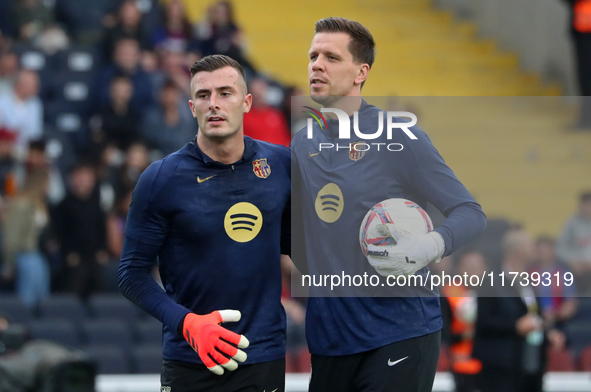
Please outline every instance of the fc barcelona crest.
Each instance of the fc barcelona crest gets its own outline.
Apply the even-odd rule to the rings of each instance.
[[[356,161],[360,160],[365,154],[368,149],[369,151],[369,145],[364,141],[360,141],[356,142],[350,143],[349,153],[349,157],[351,160]]]
[[[255,175],[260,178],[267,178],[271,173],[271,169],[268,163],[267,162],[267,158],[262,158],[264,159],[259,159],[252,162],[253,166],[253,170]]]

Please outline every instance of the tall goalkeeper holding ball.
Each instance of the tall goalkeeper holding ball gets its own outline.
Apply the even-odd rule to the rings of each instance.
[[[285,380],[285,313],[281,303],[281,254],[290,254],[290,152],[285,147],[257,141],[243,135],[243,115],[251,109],[252,96],[248,94],[242,66],[227,56],[216,55],[203,58],[191,67],[191,98],[189,106],[199,125],[197,137],[180,150],[153,164],[142,174],[134,191],[125,230],[125,237],[119,271],[119,286],[126,297],[163,323],[163,365],[161,379],[163,391],[182,392],[283,391]],[[153,279],[150,272],[158,257],[164,291]]]
[[[353,274],[395,275],[426,274],[428,265],[451,253],[481,233],[486,225],[486,218],[479,205],[446,164],[425,133],[412,126],[416,140],[412,140],[400,129],[395,129],[389,140],[384,132],[371,143],[399,143],[405,147],[397,152],[368,148],[369,140],[338,140],[342,117],[334,109],[326,118],[296,134],[292,142],[292,181],[294,210],[302,211],[303,220],[294,227],[303,229],[305,242],[304,264],[293,254],[295,265],[305,265],[308,274],[338,273],[340,266],[347,264]],[[312,360],[311,392],[345,392],[368,391],[424,392],[431,391],[439,355],[440,333],[442,326],[440,305],[437,293],[423,287],[420,295],[389,297],[342,295],[311,295],[307,306],[306,333]],[[361,99],[361,88],[366,80],[375,57],[375,45],[371,33],[358,22],[341,18],[328,18],[317,21],[309,53],[308,73],[311,99],[325,108],[338,109],[349,117],[351,132],[356,124],[365,135],[375,131],[382,111]],[[410,233],[387,223],[379,227],[384,237],[391,239],[391,244],[372,244],[366,256],[359,245],[359,227],[367,212],[378,203],[391,198],[406,199],[424,207],[428,201],[448,217],[441,226],[426,234]],[[350,148],[324,149],[319,147],[334,145],[339,143]],[[294,252],[301,246],[293,243]]]

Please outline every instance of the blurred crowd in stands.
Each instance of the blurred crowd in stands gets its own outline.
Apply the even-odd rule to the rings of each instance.
[[[125,222],[135,182],[150,163],[179,149],[195,136],[198,125],[188,109],[190,65],[203,56],[220,52],[234,58],[245,67],[254,108],[245,116],[244,129],[248,136],[288,146],[290,141],[290,96],[304,94],[296,88],[282,85],[260,73],[248,57],[246,41],[229,1],[212,2],[198,23],[191,23],[180,0],[160,3],[156,0],[4,0],[0,2],[0,182],[1,256],[0,295],[14,293],[33,311],[53,293],[73,293],[84,301],[101,292],[117,292],[117,268],[122,246]],[[591,193],[581,195],[580,208],[567,223],[559,238],[541,237],[534,241],[523,229],[515,228],[503,220],[491,220],[484,236],[471,246],[433,267],[459,273],[479,274],[484,270],[573,272],[578,288],[555,284],[538,287],[538,292],[515,293],[513,304],[498,299],[470,297],[469,287],[443,287],[445,330],[440,370],[453,370],[459,390],[473,391],[474,375],[484,371],[490,378],[532,375],[532,383],[538,382],[546,363],[550,368],[570,362],[572,369],[591,368],[591,340],[585,330],[591,323],[590,302],[575,298],[591,287]],[[287,362],[290,370],[310,371],[303,333],[304,303],[290,297],[287,275],[283,298],[288,315],[290,355]],[[534,365],[519,374],[520,364],[512,363],[527,354]],[[501,355],[491,355],[495,348],[504,347]],[[555,357],[546,356],[546,346],[554,353]]]
[[[542,235],[535,239],[523,228],[502,219],[490,218],[484,234],[468,246],[431,268],[434,274],[478,276],[489,275],[492,270],[496,279],[493,286],[488,281],[482,286],[445,285],[441,289],[444,324],[440,369],[453,371],[457,392],[481,391],[542,391],[542,376],[547,371],[591,371],[591,297],[591,193],[583,192],[580,196],[578,209],[566,222],[557,239]],[[498,277],[502,271],[507,277],[503,285]],[[515,284],[510,284],[513,274],[519,276]],[[525,276],[530,283],[519,283]]]

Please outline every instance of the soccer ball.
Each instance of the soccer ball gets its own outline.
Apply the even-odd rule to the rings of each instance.
[[[417,204],[411,201],[400,198],[393,198],[382,201],[374,206],[368,211],[363,220],[360,227],[359,236],[360,245],[365,256],[367,256],[367,248],[368,244],[380,246],[389,246],[396,245],[396,240],[382,231],[378,230],[378,226],[384,224],[392,224],[415,235],[425,234],[433,230],[433,225],[431,220],[427,213]]]

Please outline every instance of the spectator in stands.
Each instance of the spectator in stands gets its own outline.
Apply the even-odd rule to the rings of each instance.
[[[1,26],[0,27],[0,53],[4,53],[9,51],[10,50],[12,45],[12,41],[10,37],[6,35],[7,33],[2,31],[6,28],[7,32],[8,31],[10,30],[10,26],[3,25]],[[0,18],[5,17],[3,14]]]
[[[158,55],[155,51],[144,51],[141,56],[141,65],[143,69],[148,75],[151,81],[152,91],[153,97],[159,97],[160,89],[164,79],[163,74],[160,69],[160,63]]]
[[[136,0],[126,0],[121,5],[117,14],[115,25],[106,30],[104,41],[104,50],[106,58],[112,58],[116,44],[120,40],[124,38],[134,39],[139,44],[141,51],[150,50],[152,46],[149,38],[149,34],[144,27],[142,21],[142,15]]]
[[[208,11],[207,16],[207,20],[197,27],[198,37],[201,41],[202,55],[205,56],[213,54],[224,54],[236,60],[242,65],[246,72],[247,80],[249,80],[250,76],[256,74],[256,71],[244,54],[245,46],[243,34],[236,22],[234,18],[232,4],[228,1],[217,1]]]
[[[20,187],[24,184],[29,173],[36,169],[43,169],[48,171],[49,177],[49,181],[47,195],[47,199],[50,205],[56,205],[62,200],[65,195],[65,186],[63,182],[61,174],[58,168],[48,160],[45,150],[46,146],[45,140],[41,139],[37,140],[31,140],[28,145],[28,152],[24,161],[18,163],[15,168],[15,173]]]
[[[161,52],[162,68],[160,86],[160,91],[168,79],[169,80],[175,83],[177,87],[183,94],[186,100],[190,99],[190,88],[189,88],[191,79],[189,70],[192,63],[189,64],[185,55],[181,52],[166,51]],[[182,104],[185,106],[186,102]]]
[[[250,112],[246,113],[244,117],[244,134],[255,139],[261,140],[276,144],[280,144],[289,147],[291,140],[291,133],[286,120],[283,114],[280,110],[268,105],[266,98],[268,85],[266,81],[260,78],[254,78],[249,83],[249,91],[252,95],[252,106]]]
[[[556,254],[559,259],[567,264],[574,274],[578,289],[580,294],[587,294],[591,293],[591,192],[583,192],[580,197],[579,210],[566,223],[560,235],[556,245]]]
[[[18,59],[15,53],[11,52],[5,52],[0,55],[0,94],[12,90],[16,81],[18,75],[19,67]]]
[[[13,90],[0,94],[0,119],[7,128],[18,133],[16,148],[18,154],[22,155],[26,150],[29,140],[37,139],[41,137],[43,133],[43,109],[41,101],[38,96],[39,90],[39,78],[36,72],[31,70],[21,70],[18,74],[16,82]]]
[[[118,265],[120,260],[124,236],[124,230],[132,194],[134,188],[130,187],[120,189],[116,194],[113,208],[107,217],[107,241],[109,250],[110,262],[105,266],[104,286],[107,291],[118,291],[117,276]]]
[[[451,357],[451,365],[457,392],[473,392],[477,390],[477,376],[482,368],[482,363],[472,356],[477,308],[477,300],[470,287],[465,286],[447,285],[440,290],[446,300],[449,307],[449,345]],[[486,269],[486,262],[482,253],[473,250],[465,253],[460,257],[455,271],[456,275],[481,276]]]
[[[116,195],[113,210],[108,214],[107,223],[107,238],[110,256],[114,260],[120,261],[124,235],[124,230],[131,199],[133,188],[130,187],[121,189]]]
[[[48,225],[48,215],[45,200],[48,181],[48,172],[42,169],[36,169],[29,174],[24,186],[11,201],[9,208],[3,221],[3,249],[4,267],[3,272],[5,279],[12,277],[16,274],[16,289],[23,302],[31,307],[50,294],[50,273],[48,264],[39,249],[39,241],[41,232]]]
[[[531,286],[495,284],[484,289],[478,299],[476,329],[473,352],[474,357],[481,361],[482,369],[478,377],[478,384],[481,392],[518,392],[525,391],[542,392],[542,378],[545,371],[546,344],[548,343],[557,348],[564,346],[564,334],[554,329],[544,330],[540,305]],[[531,236],[522,229],[512,229],[506,233],[503,239],[504,257],[501,270],[506,273],[505,282],[511,277],[510,272],[522,273],[526,271],[534,256],[534,244]]]
[[[124,163],[120,166],[112,169],[109,175],[109,182],[114,190],[115,194],[118,194],[129,188],[134,188],[139,177],[148,166],[150,163],[148,150],[145,144],[138,142],[131,145],[126,152]]]
[[[38,38],[46,28],[53,24],[53,14],[51,9],[40,0],[17,0],[13,5],[13,23],[18,35],[18,39],[27,42],[31,42]]]
[[[281,110],[288,123],[291,132],[294,134],[306,126],[306,121],[307,117],[301,110],[297,110],[294,112],[292,112],[292,97],[299,96],[305,96],[304,92],[298,87],[294,86],[290,86],[285,89],[282,103],[281,104]]]
[[[174,52],[185,52],[187,49],[192,38],[192,26],[186,14],[183,4],[180,0],[172,0],[166,3],[164,17],[163,26],[155,31],[152,37],[152,41],[156,49],[162,49]]]
[[[2,211],[7,197],[8,199],[16,194],[18,188],[17,181],[17,177],[15,171],[16,163],[14,157],[14,145],[17,135],[13,132],[11,132],[5,128],[0,127],[0,211]]]
[[[127,76],[121,75],[117,75],[110,81],[109,96],[109,102],[99,110],[98,115],[101,124],[100,128],[95,130],[94,141],[101,143],[111,144],[124,151],[134,142],[139,138],[139,124],[141,120],[140,115],[131,102],[134,92],[134,86],[131,80]]]
[[[141,69],[140,58],[140,50],[138,42],[134,39],[127,38],[123,38],[116,42],[113,59],[113,63],[107,66],[103,71],[98,80],[97,88],[99,104],[104,105],[108,104],[109,100],[110,81],[117,75],[125,75],[131,80],[133,87],[133,93],[130,101],[130,105],[136,112],[141,113],[153,103],[152,87],[149,75]]]
[[[66,258],[65,279],[66,290],[75,292],[84,299],[101,288],[102,282],[102,266],[108,262],[108,257],[106,237],[106,217],[100,205],[100,197],[96,185],[96,176],[94,167],[86,163],[80,163],[70,172],[70,190],[64,199],[55,210],[55,228],[61,245],[62,251]]]
[[[181,103],[181,93],[174,82],[168,80],[163,88],[160,97],[160,105],[148,111],[144,118],[142,129],[142,135],[145,140],[151,143],[163,153],[167,155],[178,150],[193,139],[197,132],[197,125],[190,112],[186,107],[186,103],[184,98]]]
[[[69,39],[66,34],[54,21],[53,9],[48,6],[41,0],[18,0],[13,7],[13,20],[17,30],[18,38],[20,41],[32,44],[40,48],[47,53],[52,54],[59,50],[67,48],[69,44]]]
[[[575,284],[568,286],[565,285],[562,278],[568,270],[556,261],[554,247],[554,240],[546,236],[541,236],[536,240],[535,259],[535,265],[530,270],[531,274],[535,272],[539,274],[542,283],[547,279],[551,284],[540,284],[536,286],[537,293],[544,318],[547,324],[553,325],[558,329],[562,330],[565,323],[575,315],[577,309],[576,288]],[[554,274],[559,273],[562,282],[557,282]]]
[[[565,0],[571,7],[571,35],[574,41],[579,89],[579,93],[583,98],[578,122],[576,128],[590,130],[591,128],[591,3],[587,0]]]
[[[282,282],[282,286],[281,301],[286,313],[286,332],[287,356],[286,358],[288,371],[297,372],[309,372],[309,363],[310,361],[306,343],[305,332],[305,316],[306,312],[305,307],[299,298],[293,298],[291,295],[292,268],[294,268],[290,258],[286,256],[281,256]],[[304,368],[301,367],[305,364]]]

